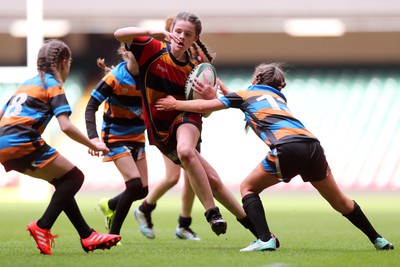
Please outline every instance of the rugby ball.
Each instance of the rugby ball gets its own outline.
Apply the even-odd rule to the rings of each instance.
[[[217,74],[215,69],[214,66],[209,63],[202,63],[198,65],[191,71],[191,72],[187,78],[185,86],[185,96],[187,100],[198,99],[202,98],[200,95],[193,90],[194,86],[194,78],[200,79],[199,80],[203,83],[209,83],[214,87],[216,83],[216,80]]]

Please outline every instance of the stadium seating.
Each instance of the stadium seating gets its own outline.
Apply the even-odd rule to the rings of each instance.
[[[355,68],[348,67],[342,68],[329,68],[325,67],[317,68],[306,67],[289,70],[287,74],[287,85],[283,92],[287,97],[289,107],[294,115],[302,120],[305,126],[319,138],[324,148],[335,177],[344,189],[373,189],[396,190],[400,189],[400,156],[399,152],[400,144],[400,72],[399,68],[369,68],[365,67]],[[217,69],[219,76],[231,90],[245,89],[250,83],[253,69],[222,69]],[[68,98],[76,116],[80,121],[83,117],[85,105],[82,100],[84,86],[80,82],[78,78],[68,78],[66,85]],[[6,100],[14,92],[16,85],[2,84],[0,88],[0,104],[4,105]],[[308,188],[299,180],[295,180],[288,185],[281,185],[280,188]],[[233,178],[234,187],[238,185],[243,177]],[[91,185],[89,180],[85,186]],[[80,125],[85,127],[81,120]]]

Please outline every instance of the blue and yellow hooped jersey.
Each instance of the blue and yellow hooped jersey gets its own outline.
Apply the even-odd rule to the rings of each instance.
[[[26,81],[21,85],[3,108],[4,113],[0,121],[0,163],[12,159],[16,159],[31,153],[45,144],[41,136],[52,117],[60,114],[65,113],[69,116],[71,114],[71,110],[63,89],[58,81],[50,74],[45,74],[44,79],[44,88],[43,88],[40,74]]]
[[[127,62],[121,62],[105,76],[103,78],[92,91],[91,97],[96,99],[99,105],[104,102],[104,108],[102,128],[102,140],[109,146],[116,146],[124,144],[130,144],[135,143],[144,146],[145,140],[145,125],[143,120],[142,103],[142,99],[140,90],[137,86],[135,79],[129,72],[126,67]],[[88,127],[88,134],[90,138],[98,134],[94,127]]]
[[[294,118],[287,106],[287,102],[285,96],[279,91],[272,87],[264,85],[254,85],[245,90],[236,91],[221,97],[219,99],[226,107],[239,108],[244,112],[246,121],[258,136],[271,148],[283,143],[296,142],[311,140],[317,140],[317,138],[305,128],[305,127],[298,119]]]

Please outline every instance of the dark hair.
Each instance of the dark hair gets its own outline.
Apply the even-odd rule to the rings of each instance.
[[[256,83],[257,84],[270,86],[280,91],[282,89],[286,86],[285,78],[285,74],[283,70],[281,68],[282,64],[276,63],[270,63],[268,64],[264,63],[259,65],[255,68],[254,76]]]
[[[177,21],[188,21],[192,23],[195,27],[195,34],[199,37],[196,41],[196,45],[192,45],[193,48],[196,52],[198,46],[202,51],[207,58],[210,63],[212,63],[215,58],[215,54],[211,54],[208,50],[206,46],[200,39],[200,35],[202,31],[202,25],[200,19],[194,14],[187,12],[179,12],[175,17],[175,18],[172,23],[170,28],[171,32],[173,28],[174,28]],[[189,52],[190,53],[192,58],[198,55],[192,55],[192,51],[190,49]]]
[[[40,75],[42,82],[44,88],[44,77],[45,73],[52,74],[58,82],[62,85],[63,83],[61,76],[58,70],[59,65],[66,59],[70,59],[72,54],[70,49],[63,41],[56,39],[52,39],[45,41],[44,45],[40,49],[38,54],[37,63],[37,69]]]
[[[175,16],[171,16],[167,17],[167,18],[165,22],[165,30],[170,32],[172,30],[172,26],[175,18]]]
[[[280,91],[282,89],[286,86],[285,78],[285,74],[283,70],[281,68],[282,64],[278,63],[273,63],[265,64],[267,63],[263,63],[257,66],[256,67],[253,76],[255,80],[256,84],[263,85],[267,85],[272,87]],[[245,127],[245,131],[247,132],[250,126],[248,122],[246,121]]]
[[[192,58],[193,58],[199,62],[199,63],[203,61],[203,57],[200,52],[199,50],[199,46],[195,43],[192,43],[189,52]],[[172,25],[174,21],[175,17],[176,16],[168,16],[165,22],[165,30],[171,32],[172,30]]]
[[[104,58],[98,58],[96,62],[97,62],[97,66],[104,70],[104,75],[108,74],[115,66],[113,65],[110,67],[106,65],[105,60]],[[128,61],[128,58],[124,53],[122,49],[125,48],[125,43],[121,43],[117,51],[120,56],[121,54],[121,56],[124,61]]]

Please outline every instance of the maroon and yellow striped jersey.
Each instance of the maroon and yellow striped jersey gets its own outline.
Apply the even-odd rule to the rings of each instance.
[[[194,124],[201,129],[202,118],[200,114],[189,113],[178,111],[158,111],[154,106],[158,99],[171,95],[180,100],[185,99],[184,89],[187,76],[198,63],[196,60],[191,59],[189,54],[186,52],[187,60],[184,62],[178,61],[172,54],[170,50],[170,45],[159,41],[149,37],[139,37],[134,39],[129,49],[134,55],[139,65],[140,87],[142,92],[143,102],[143,115],[148,133],[149,143],[154,145],[167,143],[173,132],[173,128],[180,123],[189,122]]]

